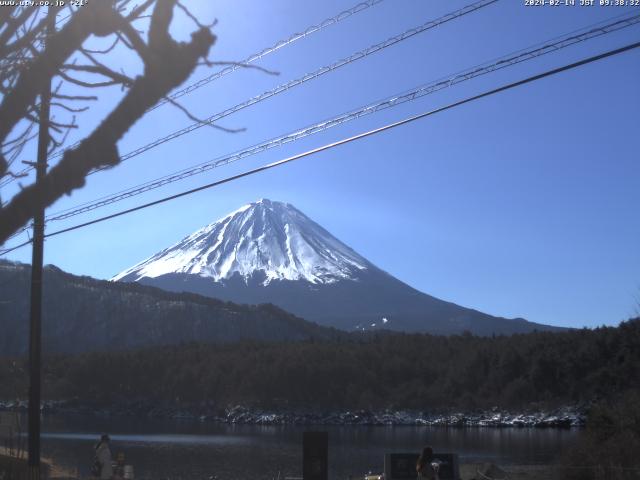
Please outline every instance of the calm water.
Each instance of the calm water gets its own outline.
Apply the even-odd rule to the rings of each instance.
[[[459,428],[359,426],[263,426],[223,425],[181,420],[161,420],[142,418],[102,418],[78,416],[50,416],[43,419],[43,454],[84,475],[88,474],[93,456],[93,446],[102,431],[109,433],[112,439],[112,453],[124,451],[128,463],[134,466],[137,478],[206,479],[213,475],[220,479],[271,479],[279,476],[300,476],[302,468],[302,431],[307,430],[325,430],[329,432],[330,479],[341,479],[371,471],[383,471],[383,454],[391,452],[418,452],[423,444],[432,444],[436,450],[458,452],[462,463],[490,461],[500,464],[536,464],[549,462],[580,434],[579,430],[467,428]]]

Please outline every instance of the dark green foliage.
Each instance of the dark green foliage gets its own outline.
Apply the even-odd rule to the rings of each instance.
[[[562,458],[563,468],[563,477],[569,480],[606,478],[613,480],[622,480],[638,478],[638,452],[640,452],[640,391],[636,385],[636,389],[628,390],[621,394],[616,394],[600,402],[590,410],[585,434],[580,437],[574,446],[566,451]]]
[[[74,398],[107,404],[131,400],[142,400],[168,404],[200,404],[206,401],[221,407],[235,403],[264,407],[335,408],[383,408],[390,407],[424,409],[484,408],[496,405],[505,408],[521,408],[537,403],[551,406],[587,402],[640,388],[640,318],[612,327],[556,333],[534,333],[491,338],[466,335],[445,337],[416,334],[379,334],[285,343],[248,342],[223,345],[190,344],[150,348],[145,350],[52,357],[45,361],[44,394],[53,400]],[[0,361],[0,398],[25,396],[23,373],[7,359]]]
[[[100,350],[120,350],[150,346],[195,342],[222,343],[249,339],[267,341],[301,340],[313,337],[328,339],[343,333],[307,322],[272,305],[239,305],[189,293],[173,293],[133,283],[108,282],[69,274],[49,265],[44,271],[43,318],[43,349],[45,353],[76,353]],[[30,266],[0,261],[0,355],[20,355],[26,353],[28,343]]]

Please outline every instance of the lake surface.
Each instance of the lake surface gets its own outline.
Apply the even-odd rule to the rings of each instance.
[[[202,423],[195,420],[163,420],[143,418],[109,418],[78,416],[46,416],[43,420],[43,455],[55,458],[56,462],[87,476],[93,457],[93,446],[103,431],[112,437],[112,453],[125,452],[127,462],[135,467],[136,478],[175,479],[267,479],[288,476],[302,476],[302,432],[308,430],[329,431],[329,473],[331,479],[347,479],[349,475],[361,475],[369,471],[383,472],[383,454],[394,452],[419,452],[423,445],[430,444],[437,451],[459,453],[461,463],[490,461],[499,464],[543,464],[553,461],[557,454],[573,442],[582,433],[577,429],[461,428],[389,426],[267,426]]]

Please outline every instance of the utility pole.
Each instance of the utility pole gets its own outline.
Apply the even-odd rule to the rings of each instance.
[[[30,378],[28,412],[28,480],[40,480],[40,433],[41,429],[40,420],[41,386],[41,332],[42,298],[43,256],[45,202],[41,202],[34,216],[30,308],[29,374]],[[51,89],[51,77],[46,82],[40,95],[39,128],[36,169],[36,184],[40,183],[46,174],[49,140]],[[48,6],[46,37],[53,33],[55,26],[56,9]],[[45,36],[45,47],[48,42]]]

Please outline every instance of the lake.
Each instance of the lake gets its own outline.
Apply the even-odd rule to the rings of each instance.
[[[302,476],[302,432],[308,430],[329,431],[329,470],[331,479],[345,479],[350,475],[360,475],[369,471],[383,472],[383,454],[393,452],[419,452],[424,444],[431,444],[437,452],[458,452],[462,463],[491,461],[497,464],[542,464],[550,462],[581,433],[579,429],[495,428],[488,427],[466,428],[389,426],[278,426],[232,425],[200,422],[196,420],[171,420],[140,418],[108,418],[89,416],[51,416],[43,417],[43,455],[55,458],[58,463],[84,475],[88,474],[93,458],[93,447],[103,431],[112,437],[112,453],[125,452],[126,463],[134,465],[136,478],[175,479],[267,479],[288,476]]]

